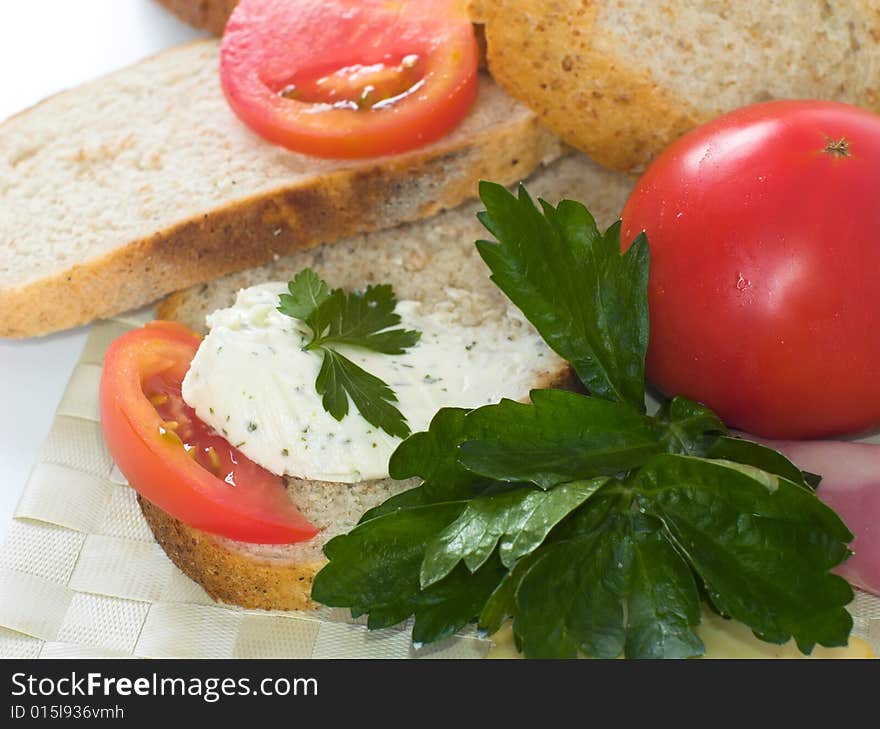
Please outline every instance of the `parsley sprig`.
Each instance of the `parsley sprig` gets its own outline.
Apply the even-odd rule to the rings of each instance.
[[[854,596],[848,583],[828,571],[848,558],[852,535],[836,514],[814,495],[815,480],[778,453],[756,443],[731,437],[715,412],[680,396],[668,401],[653,415],[646,415],[644,369],[648,327],[647,294],[649,250],[643,235],[621,254],[618,224],[601,234],[586,208],[572,201],[536,207],[522,186],[516,197],[501,186],[484,182],[479,190],[486,209],[479,217],[500,242],[477,242],[496,284],[515,302],[553,349],[570,362],[591,395],[557,390],[533,390],[529,404],[506,401],[472,410],[447,408],[436,413],[428,431],[412,435],[393,453],[389,468],[394,479],[419,477],[422,483],[366,513],[356,528],[324,546],[329,562],[317,575],[311,593],[317,601],[368,615],[368,627],[381,629],[414,615],[413,640],[424,643],[449,637],[472,620],[490,634],[511,618],[517,646],[529,657],[691,657],[705,650],[696,630],[704,604],[723,616],[744,622],[763,640],[781,644],[792,637],[806,654],[816,645],[845,645],[853,622],[845,607]]]
[[[419,340],[420,332],[395,327],[402,320],[395,310],[397,302],[391,287],[387,285],[368,286],[365,291],[347,293],[341,289],[331,289],[312,269],[303,269],[288,285],[289,293],[281,295],[278,309],[281,313],[304,322],[311,332],[311,337],[303,349],[320,353],[323,359],[316,381],[316,389],[322,400],[323,407],[337,420],[341,420],[349,413],[349,399],[368,422],[394,436],[405,438],[411,433],[404,417],[393,403],[397,401],[395,393],[384,381],[368,372],[339,352],[336,348],[341,345],[362,348],[386,354],[401,354]]]

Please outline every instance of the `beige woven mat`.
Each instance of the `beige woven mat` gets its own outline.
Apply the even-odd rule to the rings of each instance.
[[[325,609],[314,612],[271,613],[218,605],[173,565],[154,540],[135,501],[135,494],[115,467],[103,441],[98,420],[98,390],[103,354],[112,339],[153,316],[145,311],[94,325],[21,499],[6,541],[0,551],[0,657],[158,657],[233,658],[289,657],[408,658],[430,657],[471,658],[484,656],[491,644],[469,631],[439,644],[415,650],[409,637],[410,624],[372,633],[345,611]],[[880,655],[880,599],[860,593],[851,607],[856,620],[856,634],[868,640]]]

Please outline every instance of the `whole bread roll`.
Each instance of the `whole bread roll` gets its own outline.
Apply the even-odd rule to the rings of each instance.
[[[684,133],[723,112],[755,102],[779,98],[812,98],[844,101],[880,112],[880,0],[656,0],[471,0],[472,20],[485,22],[490,72],[509,93],[531,107],[553,131],[606,166],[635,173],[644,168],[665,146]]]

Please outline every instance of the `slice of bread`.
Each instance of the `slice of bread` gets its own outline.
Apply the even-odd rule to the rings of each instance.
[[[396,156],[354,161],[326,160],[300,155],[261,140],[232,114],[219,87],[217,41],[209,40],[174,48],[111,75],[49,99],[0,125],[0,336],[19,337],[43,334],[144,305],[170,292],[347,235],[384,228],[436,213],[475,195],[478,178],[512,181],[563,152],[562,144],[538,123],[536,116],[483,75],[474,108],[455,131],[427,147]]]
[[[391,283],[400,299],[419,299],[425,311],[452,309],[461,325],[485,328],[514,326],[507,314],[509,302],[488,278],[488,271],[477,252],[473,241],[487,234],[474,216],[480,204],[471,203],[429,219],[385,231],[355,236],[315,249],[286,256],[271,264],[235,274],[173,295],[159,305],[159,317],[174,319],[203,332],[206,313],[231,304],[238,289],[271,280],[287,280],[303,267],[311,267],[333,286],[354,289],[373,283]],[[376,481],[346,484],[289,479],[289,495],[322,532],[308,543],[286,546],[252,545],[227,540],[189,527],[142,499],[141,508],[157,539],[174,563],[218,600],[247,607],[269,609],[298,609],[309,607],[308,596],[313,575],[323,565],[322,547],[330,537],[350,530],[364,511],[416,482]],[[555,202],[564,196],[583,201],[589,206],[601,226],[616,219],[632,184],[628,177],[602,169],[581,155],[575,154],[534,175],[527,185],[531,193]],[[534,371],[533,387],[575,386],[568,367],[558,357],[550,368]]]
[[[554,0],[471,0],[472,19],[485,22],[490,72],[507,91],[537,111],[551,129],[601,163],[620,170],[638,171],[677,137],[720,113],[755,102],[778,98],[811,98],[839,100],[880,112],[880,0],[850,0],[811,2],[800,0],[667,0],[658,3],[639,0]]]

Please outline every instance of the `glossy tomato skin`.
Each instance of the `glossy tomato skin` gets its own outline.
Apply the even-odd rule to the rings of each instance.
[[[105,355],[99,395],[102,430],[109,450],[122,473],[139,494],[177,519],[195,528],[232,539],[258,543],[289,543],[308,539],[318,533],[288,498],[280,479],[252,462],[201,423],[180,397],[180,385],[201,340],[180,324],[159,321],[126,333],[113,342]],[[168,418],[173,416],[177,421],[172,428]],[[217,463],[213,473],[210,467],[211,459]],[[187,445],[176,434],[179,430]]]
[[[623,210],[622,239],[626,242],[645,229],[651,249],[649,300],[651,321],[647,376],[666,394],[682,394],[711,406],[731,427],[774,438],[813,438],[862,431],[880,424],[880,249],[880,117],[846,104],[812,101],[780,101],[749,106],[716,119],[675,142],[649,167],[634,189]]]
[[[428,144],[448,133],[460,123],[472,105],[477,93],[478,46],[461,0],[240,0],[227,24],[221,44],[220,76],[224,93],[235,114],[254,131],[271,142],[305,154],[329,158],[360,158],[399,153]],[[340,102],[328,94],[326,103],[298,97],[303,88],[311,94],[323,84],[330,89],[340,85],[332,80],[335,71],[375,66],[396,67],[408,59],[417,59],[416,76],[388,96],[394,100],[360,106],[357,97]]]

